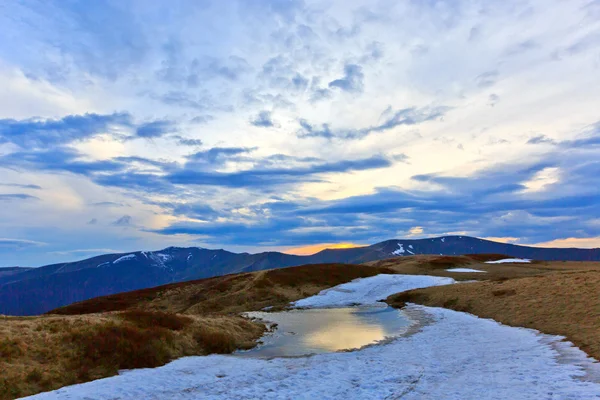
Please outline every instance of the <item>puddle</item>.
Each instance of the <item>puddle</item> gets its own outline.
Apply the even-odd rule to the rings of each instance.
[[[315,309],[303,309],[280,312],[258,312],[246,313],[248,317],[261,319],[269,323],[277,324],[276,330],[262,338],[263,343],[252,350],[234,353],[239,356],[267,358],[274,357],[288,357],[355,349],[406,333],[413,321],[400,310],[386,306],[363,306],[357,307]]]

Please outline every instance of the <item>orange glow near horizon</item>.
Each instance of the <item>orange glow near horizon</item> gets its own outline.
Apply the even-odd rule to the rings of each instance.
[[[299,247],[291,248],[282,251],[287,254],[298,255],[311,255],[319,252],[326,249],[343,249],[361,247],[365,247],[366,245],[351,243],[323,243],[321,244],[311,245]]]

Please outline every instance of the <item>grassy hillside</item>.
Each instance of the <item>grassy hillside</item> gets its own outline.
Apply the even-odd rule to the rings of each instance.
[[[600,263],[563,262],[538,262],[530,264],[484,264],[486,260],[500,259],[503,255],[477,255],[473,256],[423,256],[405,257],[359,265],[331,264],[311,265],[232,275],[174,284],[92,299],[54,310],[46,315],[31,317],[0,317],[0,399],[9,399],[113,375],[122,369],[158,366],[181,356],[229,352],[254,346],[264,332],[264,325],[239,317],[240,312],[259,310],[268,306],[281,310],[292,301],[313,295],[324,289],[359,278],[385,273],[396,273],[447,276],[460,280],[486,280],[490,281],[412,291],[389,299],[390,304],[399,306],[408,301],[465,310],[509,324],[535,328],[545,332],[566,335],[585,350],[599,357],[600,329],[598,295],[600,291]],[[487,271],[487,273],[451,273],[446,268],[464,267]]]
[[[393,272],[387,268],[356,265],[323,264],[232,275],[163,286],[88,300],[55,310],[47,315],[32,317],[0,317],[0,399],[9,399],[117,374],[120,369],[160,366],[181,356],[228,352],[253,347],[264,332],[265,326],[238,316],[240,312],[258,310],[266,306],[282,307],[292,301],[315,294],[322,290],[358,278]]]

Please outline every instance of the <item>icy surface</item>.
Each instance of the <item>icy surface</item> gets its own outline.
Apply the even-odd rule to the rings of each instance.
[[[130,254],[123,256],[119,258],[114,261],[113,260],[113,264],[116,264],[124,261],[131,260],[136,258],[136,255],[134,254]]]
[[[598,364],[560,337],[541,334],[533,330],[503,326],[497,322],[450,310],[411,305],[407,311],[411,313],[426,313],[432,321],[415,334],[358,351],[320,354],[309,357],[258,359],[218,355],[182,358],[159,368],[124,371],[121,375],[65,388],[31,397],[37,399],[176,399],[407,399],[562,399],[583,400],[600,398],[600,384],[584,380],[586,370],[598,369]],[[312,306],[333,306],[350,302],[372,303],[392,293],[412,288],[453,282],[448,278],[421,276],[379,275],[345,284],[299,302]]]
[[[600,394],[600,385],[578,379],[585,374],[583,368],[573,364],[559,363],[553,345],[559,343],[561,337],[541,335],[532,330],[503,326],[491,320],[480,319],[471,315],[444,309],[411,306],[430,314],[435,321],[412,336],[399,338],[387,344],[375,346],[352,352],[330,353],[298,358],[248,359],[231,356],[186,357],[159,368],[127,371],[121,375],[61,389],[32,397],[38,399],[200,399],[397,399],[409,400],[426,399],[567,399],[578,400],[597,399]],[[590,362],[581,351],[571,348],[581,363]]]
[[[452,272],[460,272],[465,273],[469,272],[482,273],[486,273],[487,271],[480,270],[467,268],[451,268],[453,269],[448,269],[445,271]]]
[[[454,279],[450,278],[430,276],[406,275],[397,275],[381,274],[373,277],[356,279],[351,282],[339,285],[329,289],[322,291],[317,295],[296,301],[292,305],[296,307],[338,307],[356,304],[366,305],[373,304],[393,294],[404,291],[414,289],[432,286],[436,286],[455,283]]]
[[[512,263],[530,263],[531,261],[530,259],[510,258],[508,259],[503,259],[495,261],[487,261],[484,263],[491,264]]]

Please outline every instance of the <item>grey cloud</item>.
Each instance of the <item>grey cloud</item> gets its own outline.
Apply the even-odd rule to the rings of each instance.
[[[344,77],[330,82],[328,86],[331,88],[338,88],[344,91],[351,92],[362,92],[364,89],[364,74],[361,66],[354,64],[347,64],[344,68]]]

